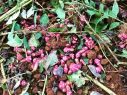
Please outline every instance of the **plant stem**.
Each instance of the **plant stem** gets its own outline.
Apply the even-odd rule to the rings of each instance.
[[[0,57],[1,58],[0,61],[0,68],[3,78],[4,81],[7,87],[7,80],[6,75],[4,69],[3,63],[4,59]],[[7,88],[9,95],[12,95],[9,89],[8,90],[8,86]]]
[[[102,48],[99,42],[100,41],[97,41],[100,48],[103,54],[108,61],[113,67],[117,72],[119,70],[115,67],[114,66],[112,63],[108,58]]]
[[[44,95],[45,90],[47,82],[47,74],[45,80],[45,81],[42,93],[41,95]]]
[[[4,14],[0,17],[0,22],[1,22],[10,16],[14,13],[21,9],[23,7],[27,5],[33,1],[31,0],[24,0],[18,5],[17,5]]]
[[[105,91],[110,95],[118,95],[114,93],[116,92],[114,92],[105,86],[97,80],[92,78],[92,77],[85,73],[82,74],[84,75],[91,81],[96,85],[103,89]]]

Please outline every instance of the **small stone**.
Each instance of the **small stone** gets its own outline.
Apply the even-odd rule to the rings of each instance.
[[[65,75],[64,75],[58,79],[60,80],[58,81],[63,81],[67,80],[67,76]]]
[[[107,65],[109,63],[107,59],[102,59],[101,62],[102,65]]]
[[[83,90],[81,89],[80,88],[77,92],[78,95],[83,95]]]
[[[42,82],[41,80],[38,84],[39,87],[43,88],[44,84],[43,80]]]
[[[36,80],[39,80],[41,76],[40,74],[35,74],[34,77]]]
[[[86,65],[82,66],[82,71],[86,72],[88,69]]]
[[[73,62],[72,60],[67,60],[66,65],[67,63],[68,68]]]
[[[106,78],[107,81],[109,81],[113,78],[112,77],[111,75],[107,75]]]
[[[51,49],[49,46],[45,46],[45,50],[48,51],[52,50]]]
[[[115,88],[115,84],[111,83],[110,87],[113,89]]]
[[[90,59],[95,59],[96,57],[96,52],[92,50],[89,50],[87,54],[87,57]]]
[[[32,90],[32,91],[35,95],[38,91],[38,88],[36,87],[35,86]]]
[[[22,90],[21,88],[17,88],[15,92],[16,95],[17,95],[21,94]]]
[[[46,91],[47,95],[55,95],[52,89],[53,88],[48,88],[50,87],[46,88]]]
[[[55,95],[63,95],[65,94],[60,91],[57,91],[57,94]]]
[[[98,46],[95,46],[94,49],[96,52],[100,52],[98,51],[100,50]]]

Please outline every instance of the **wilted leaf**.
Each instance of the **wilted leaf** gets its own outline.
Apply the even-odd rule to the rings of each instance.
[[[34,7],[32,6],[27,12],[27,18],[28,18],[34,14]]]
[[[92,95],[103,95],[101,94],[100,93],[96,91],[93,91],[89,94]]]
[[[33,33],[29,41],[29,45],[32,46],[38,47],[39,46],[39,42],[36,38],[34,34]]]
[[[18,12],[17,12],[10,17],[6,23],[7,25],[12,24],[13,20],[14,20],[19,16],[20,12],[19,10]]]
[[[111,30],[119,26],[121,24],[118,22],[115,22],[111,23],[111,24],[109,28],[109,30]]]
[[[22,95],[31,95],[27,92]]]
[[[14,90],[20,86],[20,82],[22,81],[18,80],[20,81],[17,81],[13,88]]]
[[[89,70],[90,70],[95,77],[101,77],[101,74],[97,73],[96,70],[95,66],[93,65],[88,65]]]
[[[44,26],[45,26],[49,23],[49,19],[47,14],[43,14],[40,19],[40,24]]]
[[[83,72],[79,70],[79,71],[76,72],[70,75],[68,75],[68,77],[69,81],[74,82],[77,87],[80,87],[85,84],[85,82],[86,78],[82,76],[81,72],[82,73]]]
[[[58,51],[52,51],[48,56],[46,60],[46,62],[44,66],[47,71],[47,69],[50,65],[51,66],[55,65],[58,61],[58,58],[56,52]]]
[[[27,14],[26,10],[23,9],[22,14],[21,12],[21,16],[25,19],[27,18]]]
[[[21,12],[21,16],[25,19],[26,19],[33,15],[34,14],[34,10],[33,6],[27,11],[23,9],[22,14]]]
[[[53,74],[58,76],[62,76],[63,74],[63,69],[60,65],[57,69],[53,70]]]
[[[56,15],[57,13],[58,18],[63,19],[61,20],[65,19],[65,12],[62,8],[58,7],[56,10]]]

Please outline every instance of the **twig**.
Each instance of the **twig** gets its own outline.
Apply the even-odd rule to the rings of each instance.
[[[127,62],[119,62],[116,64],[121,65],[127,65]]]
[[[114,92],[105,86],[97,80],[92,78],[92,77],[85,73],[82,74],[88,78],[88,79],[101,88],[105,91],[110,95],[118,95],[114,93],[116,92]]]
[[[45,90],[47,82],[47,74],[45,80],[45,81],[42,93],[41,95],[44,95]]]
[[[108,58],[102,48],[99,42],[100,41],[97,41],[100,48],[103,54],[110,64],[112,65],[114,69],[118,71],[119,70],[115,67],[114,66],[110,60]]]
[[[4,70],[3,63],[4,59],[2,59],[4,58],[0,59],[0,67],[2,68],[0,68],[3,78],[3,79],[5,82],[7,87],[7,83],[6,82],[7,82],[6,75]],[[12,95],[9,89],[7,89],[9,94],[10,95]]]

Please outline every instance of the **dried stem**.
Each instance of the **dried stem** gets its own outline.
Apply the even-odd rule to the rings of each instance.
[[[6,75],[4,70],[3,63],[4,59],[2,57],[0,60],[0,68],[3,78],[3,79],[6,84],[6,87],[7,85],[6,81],[7,83],[7,80]],[[8,86],[7,88],[9,95],[12,95],[9,89],[8,90]]]
[[[47,74],[45,80],[45,81],[42,93],[41,95],[46,95],[44,94],[47,82]]]
[[[92,77],[85,73],[82,74],[84,75],[91,81],[96,85],[103,89],[105,91],[110,95],[118,95],[114,93],[116,92],[114,92],[105,86],[97,80],[92,78]]]

